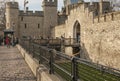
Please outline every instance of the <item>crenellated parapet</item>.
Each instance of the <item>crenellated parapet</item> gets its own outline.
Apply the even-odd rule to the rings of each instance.
[[[110,13],[109,13],[97,16],[94,18],[94,22],[92,23],[97,23],[108,22],[113,21],[120,20],[120,12],[112,12]]]
[[[92,2],[94,3],[86,2],[82,2],[74,4],[73,4],[66,6],[66,14],[69,15],[70,13],[71,12],[76,13],[76,11],[81,11],[82,12],[83,11],[89,13],[90,12],[94,12],[94,16],[95,14],[96,16],[100,14],[103,14],[111,12],[112,8],[110,7],[110,3],[111,2],[106,1],[102,2],[102,4],[101,6],[100,4],[101,2]]]
[[[42,3],[43,6],[52,6],[57,7],[57,2],[59,1],[55,0],[44,0]]]
[[[73,11],[79,9],[77,8],[82,9],[83,3],[75,3],[77,4],[73,4],[66,6],[66,14],[69,15],[70,13],[71,12],[75,12]]]
[[[22,16],[39,16],[43,17],[44,16],[43,11],[34,11],[36,12],[32,11],[26,11],[26,13],[23,12],[25,11],[19,11],[19,15]]]
[[[18,2],[7,2],[6,4],[6,8],[15,9],[19,9],[19,7]]]

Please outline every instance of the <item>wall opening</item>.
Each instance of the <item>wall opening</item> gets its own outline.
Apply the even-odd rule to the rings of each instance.
[[[76,21],[73,28],[73,38],[75,38],[75,42],[79,44],[80,44],[80,23],[77,21]],[[73,53],[75,56],[80,57],[80,47],[73,47]]]
[[[76,42],[80,43],[80,24],[77,20],[74,25],[73,34],[73,38],[76,38]]]

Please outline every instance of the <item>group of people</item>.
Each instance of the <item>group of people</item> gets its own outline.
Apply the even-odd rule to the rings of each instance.
[[[17,43],[18,45],[18,38],[15,37],[11,38],[7,36],[6,35],[5,41],[5,45],[7,45],[7,47],[10,47],[10,45],[15,46]]]
[[[9,49],[12,44],[13,48],[17,43],[18,45],[18,38],[14,37],[11,37],[7,36],[3,38],[1,36],[0,39],[0,45],[6,45]]]

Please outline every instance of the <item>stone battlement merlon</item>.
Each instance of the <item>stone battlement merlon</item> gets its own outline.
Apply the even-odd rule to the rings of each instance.
[[[96,12],[96,15],[107,13],[111,12],[110,2],[106,1],[102,3],[102,4],[101,6],[100,2],[92,2],[94,3],[86,2],[82,2],[74,4],[73,4],[66,6],[66,14],[68,14],[69,16],[70,12],[74,12],[74,9],[75,10],[79,11],[77,10],[80,10],[85,12]],[[77,12],[75,11],[75,13]],[[86,10],[87,10],[88,11],[86,11]]]
[[[98,23],[107,22],[111,21],[120,20],[120,12],[112,12],[110,13],[109,13],[101,15],[94,17],[93,22],[94,23]]]
[[[74,12],[74,10],[81,9],[79,10],[85,11],[86,8],[88,8],[89,13],[92,9],[91,8],[90,2],[79,2],[81,3],[77,3],[69,5],[66,7],[67,13],[69,16],[70,12]],[[97,8],[96,5],[98,5],[98,2],[94,2],[92,6],[93,6],[94,4],[95,8]],[[76,13],[76,12],[75,11],[75,13]]]
[[[43,0],[42,5],[43,6],[50,6],[48,7],[52,6],[57,7],[57,0]]]
[[[69,15],[71,11],[78,8],[79,7],[80,8],[82,4],[83,6],[83,3],[75,3],[77,4],[73,4],[66,6],[66,14]]]
[[[36,12],[30,11],[26,11],[26,12],[25,14],[23,10],[22,9],[19,13],[20,16],[44,16],[43,11],[34,11]]]
[[[6,4],[6,8],[8,8],[11,9],[9,8],[14,9],[19,9],[19,7],[18,2],[7,2]]]

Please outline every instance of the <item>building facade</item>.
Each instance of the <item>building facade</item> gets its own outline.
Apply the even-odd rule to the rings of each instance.
[[[51,28],[55,27],[57,24],[57,0],[44,0],[43,3],[42,8],[43,6],[43,11],[38,11],[32,12],[34,11],[29,11],[27,10],[25,14],[24,11],[20,10],[19,9],[19,4],[16,2],[7,2],[6,5],[6,29],[10,29],[14,30],[15,34],[14,32],[15,37],[20,37],[27,36],[36,37],[40,36],[47,37],[51,35],[52,35]]]

